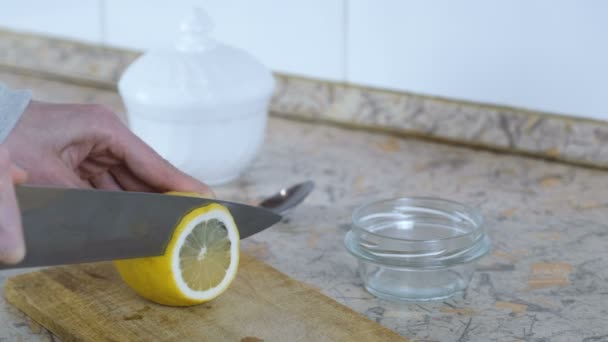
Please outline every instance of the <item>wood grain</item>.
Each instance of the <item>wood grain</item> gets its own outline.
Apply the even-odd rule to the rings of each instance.
[[[184,308],[167,307],[150,302],[138,296],[124,284],[110,263],[85,264],[51,268],[10,278],[6,281],[5,294],[7,300],[65,341],[287,341],[405,341],[400,335],[362,316],[310,287],[295,280],[250,256],[242,255],[238,276],[228,291],[214,301],[202,305]]]

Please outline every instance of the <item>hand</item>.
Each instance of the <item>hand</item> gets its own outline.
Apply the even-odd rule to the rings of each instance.
[[[56,104],[32,101],[5,142],[15,162],[28,173],[28,183],[42,185],[53,185],[71,187],[150,192],[183,191],[200,193],[204,196],[214,196],[206,185],[183,173],[161,157],[127,128],[114,113],[100,105],[72,104]]]
[[[25,254],[24,240],[22,230],[21,217],[16,199],[13,183],[24,183],[26,179],[26,173],[12,163],[8,150],[5,146],[0,145],[0,263],[9,264],[13,264],[22,260]]]

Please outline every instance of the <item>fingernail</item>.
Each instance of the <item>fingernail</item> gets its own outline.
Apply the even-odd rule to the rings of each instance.
[[[204,197],[208,198],[215,199],[216,197],[215,193],[212,191],[211,190],[207,191],[204,195]]]
[[[12,265],[20,262],[24,259],[25,255],[25,248],[19,247],[15,248],[6,250],[0,250],[0,263]]]

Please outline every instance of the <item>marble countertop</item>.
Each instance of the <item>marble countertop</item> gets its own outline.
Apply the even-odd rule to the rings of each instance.
[[[302,205],[280,224],[243,242],[243,249],[294,278],[309,284],[343,304],[415,341],[608,341],[608,225],[608,172],[517,156],[494,153],[369,132],[275,118],[270,119],[266,142],[256,162],[242,178],[232,184],[215,188],[219,197],[252,203],[286,185],[308,179],[314,180],[318,187]],[[349,228],[349,217],[353,208],[365,201],[406,195],[437,196],[460,201],[479,208],[487,217],[487,229],[493,242],[493,253],[481,261],[465,297],[440,302],[420,304],[399,304],[376,299],[364,290],[356,268],[356,260],[343,248],[343,236]],[[119,97],[113,91],[82,87],[8,73],[0,73],[0,80],[12,86],[32,88],[36,98],[53,100],[104,103],[119,112],[123,111]],[[52,341],[53,336],[0,298],[0,341]],[[11,276],[24,270],[0,271],[0,282]]]

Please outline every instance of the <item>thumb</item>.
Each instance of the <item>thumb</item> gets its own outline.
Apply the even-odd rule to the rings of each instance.
[[[16,198],[13,182],[12,168],[8,151],[4,147],[0,147],[0,263],[12,264],[17,263],[23,259],[25,255],[25,248],[24,239],[22,231],[21,218]]]

